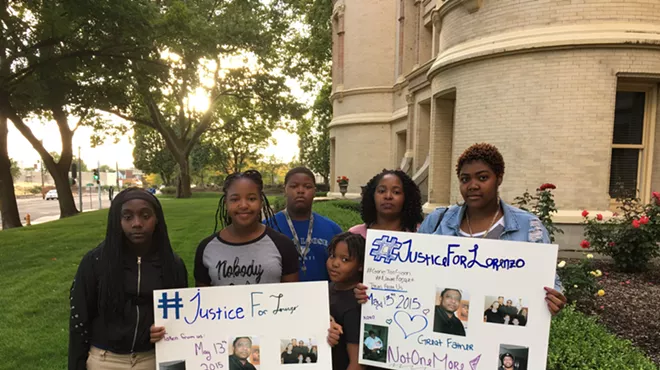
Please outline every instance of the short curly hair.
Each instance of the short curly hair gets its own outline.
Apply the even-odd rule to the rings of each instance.
[[[458,176],[460,176],[460,172],[463,165],[474,161],[482,161],[487,164],[496,176],[500,177],[504,175],[505,165],[503,157],[497,148],[493,145],[486,143],[477,143],[466,149],[458,159],[456,167],[456,172]]]
[[[420,190],[411,177],[401,170],[384,170],[372,178],[363,189],[361,204],[361,215],[362,219],[367,226],[376,222],[377,216],[377,212],[374,197],[377,186],[384,176],[389,175],[394,175],[398,177],[403,185],[404,201],[402,212],[402,225],[406,230],[414,232],[417,231],[417,225],[423,221],[422,203]]]

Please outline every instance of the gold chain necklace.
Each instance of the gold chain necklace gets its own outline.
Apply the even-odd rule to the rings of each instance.
[[[487,235],[490,230],[493,226],[494,224],[496,219],[500,212],[500,209],[498,205],[498,208],[492,219],[490,226],[485,230],[483,236],[482,234],[482,238],[486,238]],[[466,219],[468,226],[470,237],[474,237],[470,222],[469,215],[466,209]]]

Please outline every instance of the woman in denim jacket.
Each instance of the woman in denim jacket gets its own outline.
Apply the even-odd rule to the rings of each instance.
[[[428,215],[418,230],[419,233],[494,239],[542,243],[551,243],[547,231],[539,219],[532,214],[509,205],[499,199],[498,189],[502,182],[504,173],[504,160],[497,148],[492,145],[483,143],[471,146],[459,157],[456,169],[459,180],[461,193],[465,204],[437,209]],[[566,303],[559,278],[556,275],[554,289],[546,286],[546,300],[549,309],[553,315],[559,312]],[[366,301],[366,287],[361,284],[354,291],[359,301]]]

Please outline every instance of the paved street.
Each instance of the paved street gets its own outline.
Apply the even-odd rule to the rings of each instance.
[[[23,223],[25,226],[25,216],[29,213],[31,217],[31,223],[34,224],[42,223],[59,219],[59,204],[57,200],[45,200],[40,197],[36,198],[20,199],[17,200],[20,216]],[[98,193],[92,191],[91,202],[90,206],[90,195],[88,191],[83,194],[83,211],[99,210],[98,197]],[[102,193],[102,208],[108,208],[110,204],[107,193]],[[78,194],[74,194],[76,205],[80,210]],[[0,230],[1,228],[1,216],[0,218]]]

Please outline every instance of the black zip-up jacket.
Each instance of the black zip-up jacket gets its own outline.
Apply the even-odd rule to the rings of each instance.
[[[155,347],[150,341],[150,328],[154,323],[153,300],[153,290],[163,289],[161,263],[158,255],[154,253],[141,257],[126,253],[123,260],[125,297],[123,307],[123,316],[117,315],[107,318],[107,323],[98,313],[98,291],[101,268],[102,245],[88,252],[82,259],[72,285],[70,296],[69,370],[78,370],[85,369],[89,350],[91,345],[114,353],[123,354],[151,351]],[[175,254],[175,259],[181,278],[174,288],[188,288],[187,273],[184,262]]]

